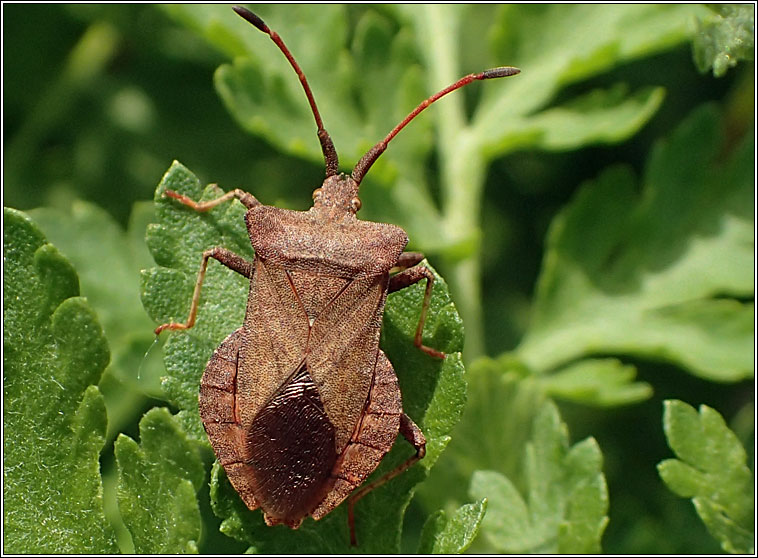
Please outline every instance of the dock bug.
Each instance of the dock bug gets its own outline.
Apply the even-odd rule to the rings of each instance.
[[[198,202],[168,189],[163,194],[200,213],[236,197],[247,209],[244,220],[256,255],[251,263],[221,246],[204,251],[187,322],[162,324],[154,331],[190,329],[194,324],[208,260],[212,258],[251,280],[244,324],[224,340],[210,358],[200,383],[199,410],[208,438],[233,487],[251,511],[260,507],[268,525],[284,524],[296,530],[307,515],[319,520],[347,498],[351,544],[356,544],[353,507],[361,497],[409,468],[425,455],[426,440],[421,430],[402,410],[401,395],[393,367],[378,345],[386,295],[426,279],[426,288],[413,344],[432,358],[446,358],[442,352],[422,344],[422,331],[435,278],[429,269],[420,265],[423,255],[404,251],[409,237],[398,226],[357,220],[356,215],[361,206],[358,190],[363,177],[399,131],[435,100],[474,81],[510,76],[520,71],[513,67],[501,67],[466,76],[424,101],[360,159],[350,175],[339,173],[337,152],[322,122],[306,77],[278,34],[246,8],[234,7],[234,11],[272,39],[296,71],[313,113],[326,166],[326,179],[313,193],[313,207],[308,211],[293,211],[262,205],[253,195],[237,189],[210,201]],[[398,432],[414,446],[416,453],[392,471],[368,484],[360,487],[394,444]]]

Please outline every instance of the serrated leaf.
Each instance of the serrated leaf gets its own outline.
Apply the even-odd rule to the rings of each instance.
[[[139,303],[139,266],[144,259],[144,228],[147,215],[143,215],[147,207],[136,205],[133,214],[134,228],[142,228],[139,240],[125,233],[110,215],[101,208],[83,201],[75,201],[68,212],[52,208],[41,208],[28,212],[47,236],[72,262],[79,272],[81,291],[97,312],[112,348],[112,360],[104,375],[102,387],[108,408],[109,424],[108,438],[112,438],[126,424],[138,419],[133,412],[141,407],[146,397],[145,393],[159,396],[159,388],[147,368],[143,365],[145,353],[153,342],[152,324]]]
[[[534,372],[543,373],[572,360],[599,353],[628,354],[673,362],[701,377],[727,382],[753,376],[753,303],[740,300],[753,294],[753,145],[749,138],[726,162],[719,164],[722,140],[717,112],[706,106],[697,111],[678,128],[669,141],[659,143],[648,163],[640,195],[635,192],[635,178],[624,168],[609,169],[594,182],[586,185],[552,225],[536,298],[532,324],[516,353]]]
[[[711,13],[698,19],[698,31],[693,42],[693,49],[695,62],[701,72],[705,72],[712,68],[714,77],[723,77],[729,68],[735,66],[740,60],[753,60],[754,54],[755,22],[755,7],[748,4],[713,4],[709,6]]]
[[[667,459],[658,464],[659,474],[669,488],[678,495],[692,499],[698,513],[711,533],[728,553],[754,553],[754,504],[753,475],[746,464],[747,457],[744,449],[735,435],[727,426],[719,413],[706,405],[701,405],[699,412],[684,402],[676,400],[667,400],[664,404],[664,429],[669,445],[679,459]]]
[[[491,137],[490,142],[502,143],[506,135],[533,116],[539,118],[541,109],[546,108],[561,88],[599,74],[621,63],[644,57],[669,48],[687,39],[693,32],[692,15],[706,11],[701,7],[680,5],[590,5],[554,4],[550,5],[511,5],[500,8],[494,39],[494,50],[498,56],[523,69],[523,79],[514,80],[509,88],[483,91],[482,111],[478,118],[483,124],[497,114],[507,114],[509,118],[516,117],[517,123],[505,122],[498,134]],[[521,115],[528,117],[521,122]]]
[[[516,553],[599,553],[602,534],[607,524],[608,498],[606,483],[602,470],[602,456],[595,440],[590,437],[569,447],[567,428],[562,422],[554,404],[546,401],[534,419],[531,441],[526,445],[523,462],[525,481],[523,494],[505,475],[495,471],[476,471],[472,477],[470,493],[473,498],[488,498],[488,511],[482,523],[482,532],[497,552]]]
[[[545,398],[545,390],[524,370],[518,368],[518,363],[482,358],[469,365],[466,370],[467,390],[467,403],[461,422],[457,426],[450,444],[441,458],[440,463],[426,483],[420,487],[419,498],[424,502],[426,509],[454,510],[470,499],[467,490],[472,475],[476,470],[489,469],[498,471],[515,480],[520,473],[521,453],[530,436],[529,432],[536,410],[540,408]],[[479,547],[480,536],[475,545],[478,552],[490,551]]]
[[[198,553],[197,545],[202,529],[201,518],[196,495],[205,480],[205,470],[196,444],[183,430],[178,420],[164,408],[152,408],[140,422],[140,444],[121,433],[114,446],[118,468],[118,504],[124,523],[130,531],[136,553],[158,554],[182,552],[187,553]]]
[[[84,201],[77,201],[72,204],[70,214],[55,208],[42,208],[33,210],[28,213],[40,226],[45,234],[72,262],[79,271],[81,289],[101,317],[109,339],[116,339],[140,330],[150,333],[150,322],[139,305],[139,278],[135,270],[139,268],[132,254],[132,246],[126,234],[109,214],[99,207]]]
[[[464,552],[470,545],[478,533],[483,518],[485,514],[487,501],[483,499],[478,502],[462,506],[450,518],[445,511],[441,510],[428,518],[423,530],[417,554],[459,554]]]
[[[593,406],[610,407],[640,402],[650,397],[653,391],[652,387],[646,382],[633,382],[637,372],[633,366],[623,364],[615,359],[585,359],[569,365],[553,374],[537,376],[536,380],[549,395]]]
[[[79,297],[78,279],[73,267],[44,236],[38,227],[22,212],[6,208],[4,212],[4,382],[4,551],[12,553],[52,554],[57,553],[112,553],[118,550],[113,532],[104,515],[99,460],[100,452],[105,442],[106,414],[103,399],[96,385],[109,359],[108,346],[95,314],[84,299]]]
[[[422,480],[448,442],[450,431],[460,418],[465,400],[465,384],[461,360],[462,326],[442,279],[437,276],[424,331],[424,342],[449,354],[443,362],[432,358],[413,347],[413,341],[425,285],[419,284],[389,296],[384,317],[381,346],[393,363],[399,379],[404,409],[424,431],[428,442],[426,457],[415,467],[363,498],[356,507],[356,524],[361,552],[398,552],[403,512],[413,494],[415,484]],[[158,221],[148,232],[148,245],[161,266],[148,270],[143,275],[143,304],[157,323],[186,320],[202,252],[214,246],[224,246],[251,260],[252,254],[243,219],[244,209],[238,202],[223,204],[202,215],[161,196],[167,187],[195,199],[209,199],[220,195],[217,187],[202,188],[192,173],[175,162],[164,177],[156,192],[156,214]],[[192,425],[188,427],[199,440],[206,441],[197,411],[197,396],[201,375],[213,351],[223,339],[242,324],[249,281],[213,261],[209,264],[204,283],[195,327],[186,332],[168,334],[164,350],[168,374],[163,383],[172,403],[185,412]],[[349,549],[345,506],[341,506],[318,523],[308,519],[298,531],[264,525],[260,511],[249,512],[221,473],[213,477],[212,490],[217,496],[216,513],[223,518],[222,531],[248,543],[261,552],[329,552]],[[410,445],[400,440],[374,474],[380,476],[413,455]]]
[[[584,145],[598,143],[615,143],[633,135],[658,109],[664,98],[664,89],[659,87],[648,87],[629,95],[623,83],[609,90],[596,90],[562,105],[548,108],[530,118],[528,123],[520,133],[529,138],[539,138],[540,147],[552,150],[561,150],[578,148]]]

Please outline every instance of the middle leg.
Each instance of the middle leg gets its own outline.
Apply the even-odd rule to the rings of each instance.
[[[232,270],[237,272],[250,279],[253,274],[253,264],[234,253],[221,247],[217,247],[203,252],[201,265],[196,282],[188,319],[186,322],[182,323],[171,322],[160,325],[155,330],[156,336],[166,329],[173,330],[184,330],[192,328],[195,322],[199,303],[200,294],[206,271],[209,258],[213,258]]]
[[[446,357],[445,353],[422,344],[423,327],[426,319],[434,281],[434,276],[430,270],[426,267],[417,265],[423,258],[423,254],[412,252],[405,252],[401,256],[396,267],[403,270],[390,277],[388,292],[392,293],[410,286],[424,279],[427,280],[420,318],[417,327],[414,338],[414,345],[431,356],[443,359]]]

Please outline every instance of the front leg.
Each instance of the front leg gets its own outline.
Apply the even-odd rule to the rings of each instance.
[[[403,270],[398,273],[390,277],[388,291],[390,293],[400,290],[416,283],[423,279],[427,281],[422,307],[421,314],[414,338],[414,345],[426,353],[437,358],[446,358],[445,353],[422,344],[422,337],[423,329],[431,297],[434,280],[434,276],[430,270],[426,267],[417,265],[423,258],[423,254],[412,252],[402,253],[396,267]]]
[[[204,202],[198,202],[188,197],[171,190],[164,190],[163,196],[172,198],[198,212],[205,212],[228,200],[236,198],[247,208],[250,209],[262,204],[252,195],[240,189],[235,189],[215,199]]]
[[[195,323],[199,302],[200,293],[207,267],[208,259],[213,258],[234,271],[243,275],[249,279],[252,278],[254,268],[253,264],[234,253],[222,247],[217,247],[203,252],[201,267],[198,275],[193,295],[189,316],[187,322],[183,323],[178,323],[172,322],[160,325],[155,330],[155,334],[158,335],[165,329],[174,330],[185,330],[191,328]]]

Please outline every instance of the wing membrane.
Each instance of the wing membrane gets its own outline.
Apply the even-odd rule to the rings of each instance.
[[[312,326],[308,360],[312,378],[320,390],[326,413],[338,427],[335,438],[338,454],[342,451],[352,435],[366,401],[376,365],[382,313],[386,294],[387,278],[382,275],[355,279],[319,314]]]
[[[255,415],[267,402],[284,382],[298,369],[304,358],[309,334],[309,321],[283,268],[268,265],[260,259],[256,259],[256,268],[252,282],[243,335],[245,339],[240,354],[240,370],[238,378],[238,392],[245,402],[240,407],[241,422],[245,428],[249,427]]]

